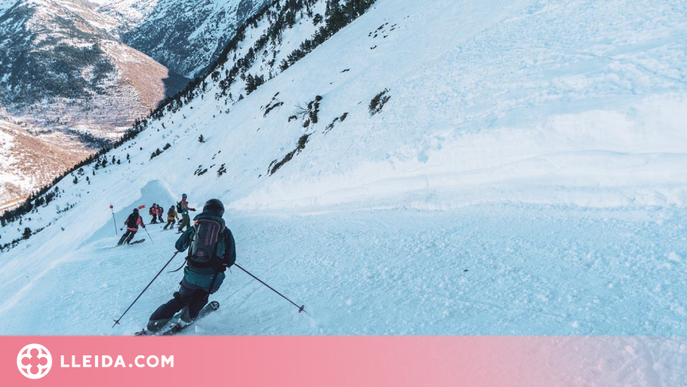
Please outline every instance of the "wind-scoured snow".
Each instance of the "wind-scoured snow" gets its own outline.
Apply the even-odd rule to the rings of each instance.
[[[272,47],[265,58],[250,64],[243,74],[266,75],[267,82],[248,95],[239,76],[224,97],[220,85],[209,76],[203,93],[184,106],[154,121],[134,140],[108,154],[123,164],[82,171],[91,181],[63,179],[55,202],[2,229],[0,243],[20,237],[25,228],[49,227],[0,255],[0,334],[130,334],[142,327],[150,314],[175,291],[181,275],[164,273],[114,330],[110,326],[174,253],[175,233],[154,225],[136,235],[147,240],[141,245],[114,247],[117,239],[109,206],[114,205],[118,229],[133,207],[161,203],[166,210],[186,192],[195,208],[211,197],[221,198],[229,210],[225,217],[236,238],[238,263],[307,309],[307,316],[234,267],[217,295],[222,308],[194,326],[187,334],[230,335],[394,335],[621,335],[682,336],[687,334],[687,229],[687,7],[681,1],[528,1],[502,2],[379,0],[367,13],[283,72],[266,64],[272,58],[286,58],[291,51]],[[684,377],[684,351],[673,349],[653,374],[634,373],[629,383],[652,385]],[[282,42],[298,46],[313,29],[297,24],[283,32]],[[266,27],[266,20],[259,20],[236,49],[244,54]],[[632,369],[655,366],[649,358],[632,358],[626,365]],[[232,56],[218,70],[222,75],[234,65]],[[178,257],[167,270],[176,269],[183,261]],[[317,123],[311,118],[318,95]],[[298,23],[313,23],[306,15]]]

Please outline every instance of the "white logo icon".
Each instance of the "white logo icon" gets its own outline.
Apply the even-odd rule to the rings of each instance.
[[[43,346],[39,344],[30,344],[21,349],[17,357],[17,366],[19,370],[26,378],[33,379],[40,379],[47,375],[51,368],[52,364],[52,358],[50,352]]]

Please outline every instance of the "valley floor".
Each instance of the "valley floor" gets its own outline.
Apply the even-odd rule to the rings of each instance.
[[[264,213],[251,214],[235,212],[224,215],[236,238],[238,263],[299,304],[304,304],[309,314],[298,314],[297,309],[234,267],[219,292],[211,297],[223,304],[220,310],[194,326],[187,334],[220,335],[626,335],[687,336],[687,234],[685,209],[591,210],[578,208],[492,204],[439,212],[392,210],[326,213],[304,216]],[[115,235],[89,241],[36,278],[26,278],[25,285],[0,286],[3,296],[0,306],[0,335],[128,335],[142,328],[155,307],[168,300],[182,278],[180,273],[162,275],[123,319],[122,325],[113,329],[111,325],[172,255],[176,231],[163,231],[161,225],[150,225],[151,240],[139,245],[115,247]],[[184,260],[178,256],[167,269],[176,269]],[[147,237],[142,229],[136,238]]]

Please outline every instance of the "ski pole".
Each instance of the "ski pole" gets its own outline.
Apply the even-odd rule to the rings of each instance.
[[[152,244],[153,242],[152,238],[149,233],[150,232],[148,232],[146,227],[144,227],[144,229],[148,236],[151,241]]]
[[[111,205],[110,204],[110,208],[112,212],[113,219],[115,231],[116,236],[117,234],[117,225],[115,215],[113,211],[113,206]]]
[[[274,289],[258,278],[243,268],[239,265],[235,263],[234,265],[255,279],[280,296],[288,301],[299,309],[299,313],[304,312],[304,305],[300,306],[299,306],[295,303]]]
[[[172,257],[163,267],[160,271],[143,290],[133,302],[120,317],[119,319],[115,320],[114,319],[115,323],[112,328],[119,324],[120,321],[124,316],[145,292],[159,276],[164,270],[172,261],[176,256],[179,252],[175,252],[175,253]]]

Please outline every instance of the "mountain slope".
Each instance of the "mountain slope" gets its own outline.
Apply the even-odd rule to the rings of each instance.
[[[51,133],[52,137],[61,138],[63,149],[58,154],[80,155],[79,160],[69,156],[57,164],[48,158],[42,160],[46,154],[27,148],[24,157],[37,156],[37,164],[51,165],[43,171],[22,169],[21,174],[11,177],[31,184],[5,191],[0,205],[26,197],[30,192],[47,183],[81,159],[116,138],[138,118],[143,117],[161,101],[185,85],[185,79],[172,73],[148,56],[121,43],[106,31],[116,27],[116,21],[101,15],[85,5],[71,1],[32,1],[20,1],[0,17],[0,119]],[[3,175],[17,169],[9,165],[3,165]],[[28,133],[23,133],[21,138],[14,139],[15,144],[22,144]],[[30,141],[42,142],[38,136]],[[82,143],[73,139],[87,140]],[[16,146],[14,152],[20,152]]]
[[[0,4],[0,105],[3,109],[0,119],[46,130],[78,148],[100,149],[119,137],[124,129],[156,107],[160,101],[186,87],[188,79],[177,74],[176,69],[192,77],[200,75],[216,58],[239,26],[262,6],[263,1],[203,1],[192,4],[180,1],[30,0],[2,0]],[[43,174],[37,174],[23,180],[36,183],[0,200],[0,206],[5,208],[9,202],[15,203],[52,179],[42,180]],[[84,144],[72,143],[74,137],[87,140]],[[125,45],[130,39],[141,51]],[[165,64],[158,63],[147,55],[152,55]]]
[[[115,21],[113,28],[107,29],[109,33],[119,36],[122,33],[129,31],[145,21],[149,17],[153,16],[160,1],[158,0],[89,0],[92,9],[96,10],[99,15],[108,17]]]
[[[189,78],[203,75],[205,69],[216,60],[226,44],[233,36],[239,26],[265,4],[266,0],[231,0],[211,1],[203,0],[190,2],[182,0],[161,0],[150,13],[151,16],[124,35],[123,39],[128,45],[146,53],[169,68]]]
[[[0,165],[4,165],[0,173],[0,197],[7,198],[17,198],[16,201],[22,200],[38,186],[53,179],[57,175],[83,159],[89,154],[89,150],[84,147],[76,136],[66,136],[59,133],[50,133],[30,132],[20,126],[0,120]],[[11,200],[6,204],[7,208],[15,206],[17,202]],[[0,212],[6,210],[0,205]]]
[[[87,19],[80,15],[90,11],[71,3],[31,1],[16,6],[6,12],[0,19],[0,40],[3,50],[0,59],[1,76],[4,87],[0,92],[0,101],[9,113],[23,118],[34,125],[60,127],[60,121],[65,122],[64,126],[74,128],[84,125],[96,134],[98,130],[110,131],[128,126],[135,118],[145,115],[147,111],[165,97],[165,81],[170,75],[166,69],[148,57],[110,38],[98,29],[98,24],[108,22],[91,15]]]
[[[121,165],[83,167],[91,183],[73,183],[70,175],[56,186],[57,198],[4,227],[0,233],[5,244],[45,226],[41,232],[4,249],[0,262],[0,292],[8,296],[0,306],[6,334],[129,334],[139,329],[156,306],[168,300],[179,281],[179,274],[164,274],[139,301],[116,331],[111,329],[112,322],[173,254],[175,234],[150,227],[152,239],[138,246],[112,247],[116,244],[109,204],[119,224],[134,206],[162,203],[167,208],[186,192],[195,208],[211,197],[221,198],[230,210],[225,217],[237,240],[238,262],[310,310],[310,319],[235,270],[214,297],[224,308],[198,324],[190,334],[643,335],[684,336],[687,288],[682,268],[687,250],[684,234],[687,200],[685,111],[687,107],[687,26],[684,6],[677,1],[658,8],[650,1],[597,2],[590,0],[502,2],[380,0],[357,19],[318,44],[312,35],[349,9],[328,10],[325,0],[303,3],[313,11],[294,12],[291,24],[288,9],[270,9],[244,32],[207,79],[141,124],[139,136],[108,154],[124,161]],[[668,380],[684,369],[684,356],[667,356],[668,364],[656,373]],[[629,369],[654,369],[654,360],[634,359]]]

